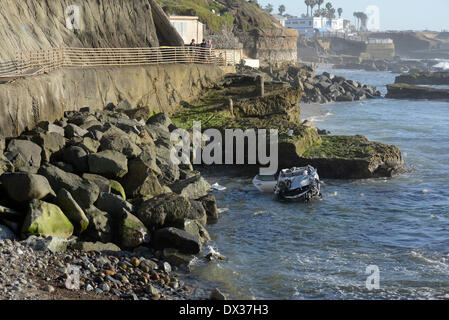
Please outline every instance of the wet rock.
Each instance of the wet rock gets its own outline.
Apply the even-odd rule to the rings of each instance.
[[[89,168],[91,173],[99,174],[112,179],[121,178],[125,176],[128,171],[128,161],[125,155],[115,151],[108,150],[94,154],[89,154],[88,159]]]
[[[191,205],[191,209],[189,213],[188,218],[196,221],[201,225],[204,226],[207,224],[207,215],[205,210],[201,202],[199,201],[190,200]]]
[[[198,254],[201,250],[201,244],[200,240],[196,237],[183,230],[178,229],[176,228],[170,227],[157,230],[154,234],[152,242],[152,245],[157,249],[171,248],[178,249],[181,253],[192,254]]]
[[[6,190],[9,196],[14,200],[18,202],[24,202],[29,201],[34,199],[39,200],[43,199],[48,195],[56,196],[47,179],[43,176],[35,174],[25,173],[7,173],[0,176],[0,181]]]
[[[5,157],[12,163],[14,167],[18,170],[26,168],[31,168],[31,173],[36,173],[37,169],[41,164],[41,159],[42,148],[36,144],[30,141],[14,139],[9,142],[9,143],[5,153]]]
[[[49,182],[53,190],[59,190],[63,188],[70,192],[74,199],[79,204],[81,208],[85,209],[90,207],[97,199],[99,194],[99,188],[95,184],[76,175],[71,173],[66,172],[50,164],[44,164],[39,170],[39,174],[45,176]]]
[[[194,256],[189,254],[184,254],[180,252],[176,249],[170,248],[166,248],[162,250],[163,258],[167,261],[172,265],[177,267],[186,266],[193,260]]]
[[[211,292],[210,299],[211,300],[215,300],[220,301],[227,300],[226,296],[217,288],[216,288]]]
[[[74,230],[76,234],[80,234],[86,230],[89,224],[89,221],[81,207],[75,201],[69,191],[61,188],[58,192],[56,201],[57,203],[64,213],[69,219],[74,226],[75,230]]]
[[[60,238],[68,238],[73,235],[74,228],[68,218],[66,217],[58,206],[38,200],[33,200],[30,204],[28,214],[25,219],[22,229],[22,235],[33,235],[52,236]]]
[[[219,215],[215,197],[213,195],[209,194],[197,200],[202,203],[202,204],[206,212],[207,218],[207,223],[212,224],[212,223],[216,223],[218,220]]]

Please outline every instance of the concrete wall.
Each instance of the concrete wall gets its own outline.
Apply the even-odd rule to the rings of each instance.
[[[39,122],[44,120],[53,121],[62,117],[64,112],[68,110],[78,110],[83,107],[90,107],[94,109],[101,109],[109,103],[117,103],[123,100],[128,100],[133,107],[140,106],[146,107],[150,110],[173,112],[179,105],[180,101],[192,99],[200,93],[202,89],[209,86],[223,75],[223,71],[214,66],[198,65],[167,65],[161,66],[86,69],[64,69],[45,75],[19,80],[6,84],[0,84],[0,137],[17,136],[27,127],[32,128]]]

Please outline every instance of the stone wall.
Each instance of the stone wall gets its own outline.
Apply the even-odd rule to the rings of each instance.
[[[113,68],[83,69],[61,69],[50,74],[24,79],[17,80],[11,83],[0,85],[0,137],[7,137],[19,135],[26,127],[31,128],[39,122],[44,120],[53,121],[63,116],[64,111],[75,110],[85,107],[96,109],[101,109],[109,103],[117,104],[122,101],[128,101],[123,105],[133,107],[139,106],[148,107],[149,111],[174,111],[182,100],[188,100],[197,96],[203,88],[210,86],[222,76],[223,72],[218,67],[202,65],[166,65],[160,66]]]

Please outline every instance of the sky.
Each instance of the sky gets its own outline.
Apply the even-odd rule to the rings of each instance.
[[[323,3],[331,2],[336,9],[340,7],[344,10],[342,17],[349,20],[354,23],[353,11],[364,11],[368,6],[373,5],[379,7],[380,11],[380,30],[431,30],[436,31],[449,30],[449,0],[429,0],[425,1],[419,0],[327,0]],[[273,13],[278,12],[278,8],[282,3],[287,8],[286,13],[297,16],[307,12],[307,9],[304,0],[257,0],[262,7],[271,2],[275,9]]]

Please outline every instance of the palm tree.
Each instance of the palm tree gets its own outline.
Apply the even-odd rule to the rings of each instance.
[[[342,12],[343,14],[343,9],[342,8],[338,8],[337,12],[338,11],[339,18],[341,18]]]
[[[360,29],[363,31],[366,31],[367,29],[367,23],[368,17],[364,12],[360,12],[361,25]]]
[[[280,5],[278,9],[279,11],[279,15],[280,13],[281,17],[286,10],[286,7],[284,5]]]
[[[359,16],[359,12],[354,12],[353,15],[356,19],[356,28],[358,31],[358,26]]]
[[[272,4],[267,4],[265,8],[263,10],[269,13],[271,13],[273,10],[274,9]]]
[[[307,16],[309,16],[309,12],[310,0],[306,0],[303,2],[305,2],[307,9]]]
[[[313,18],[313,9],[316,5],[316,3],[317,5],[316,0],[311,0],[309,6],[310,4],[311,10],[311,15]]]
[[[316,4],[318,5],[318,9],[321,13],[321,6],[324,2],[324,0],[316,0]]]

